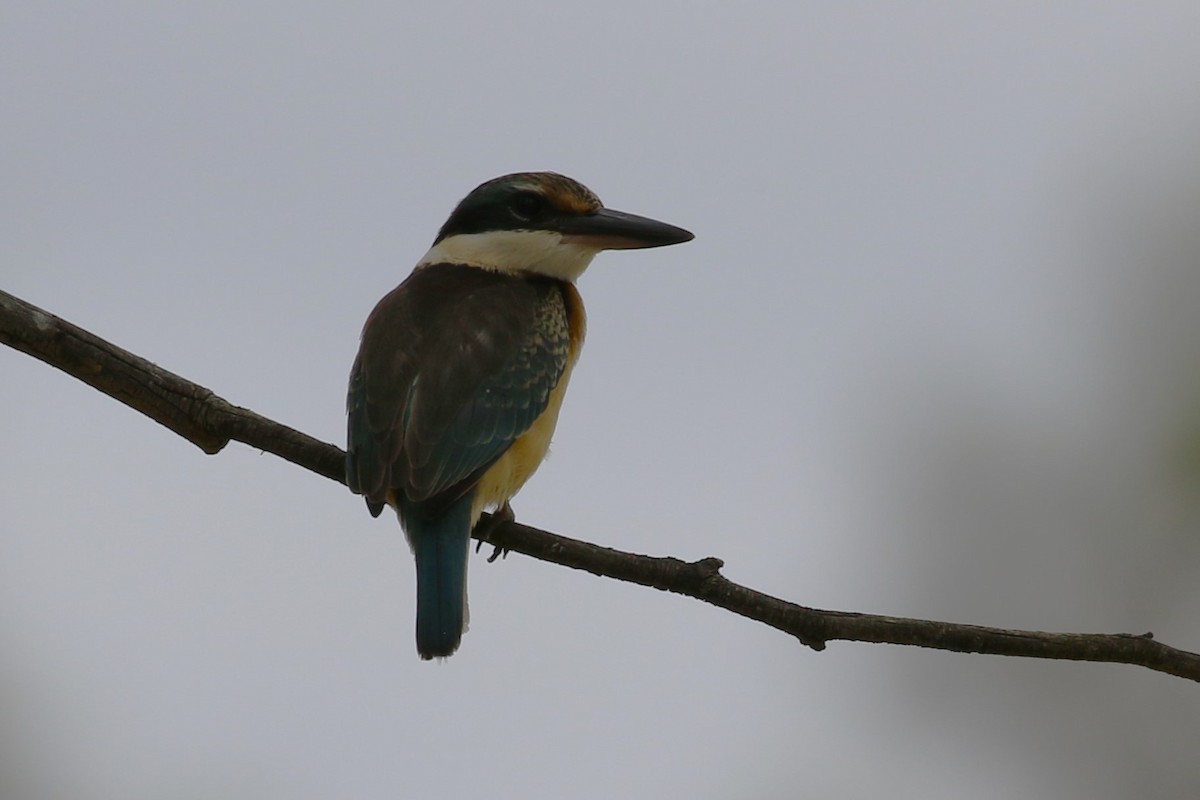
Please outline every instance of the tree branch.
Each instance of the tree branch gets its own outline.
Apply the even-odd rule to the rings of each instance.
[[[828,641],[841,640],[910,645],[970,653],[1131,664],[1200,682],[1200,656],[1156,642],[1151,635],[1053,633],[1002,629],[952,623],[815,609],[797,605],[731,582],[719,573],[724,562],[712,557],[689,563],[672,557],[650,557],[603,547],[512,522],[478,526],[476,537],[498,547],[598,575],[686,595],[758,621],[789,634],[815,650],[822,650]],[[200,447],[207,454],[216,454],[232,439],[271,453],[328,478],[344,483],[342,450],[224,400],[212,392],[0,290],[0,341],[71,375],[135,409]]]

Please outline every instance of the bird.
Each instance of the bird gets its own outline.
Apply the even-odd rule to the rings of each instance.
[[[409,277],[379,301],[365,321],[347,392],[346,483],[376,517],[389,505],[396,513],[416,561],[416,647],[421,660],[444,659],[457,651],[468,621],[466,589],[470,536],[485,509],[496,509],[496,520],[514,519],[509,501],[529,479],[547,454],[571,373],[579,357],[586,330],[586,314],[575,282],[601,250],[652,248],[691,241],[695,236],[681,227],[605,207],[594,192],[575,180],[554,172],[518,172],[481,183],[458,203]]]

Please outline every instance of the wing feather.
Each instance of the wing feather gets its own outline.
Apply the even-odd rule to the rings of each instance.
[[[406,502],[439,509],[470,490],[484,473],[542,414],[567,362],[569,346],[567,311],[561,290],[555,281],[495,273],[457,265],[434,265],[419,269],[380,302],[368,319],[351,376],[347,402],[348,414],[347,483],[364,496],[375,513],[391,492]]]

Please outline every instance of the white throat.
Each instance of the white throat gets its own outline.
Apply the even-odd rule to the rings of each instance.
[[[572,283],[582,274],[598,251],[596,248],[573,242],[563,242],[561,233],[547,231],[491,231],[483,233],[451,235],[432,247],[418,263],[418,267],[441,263],[463,264],[501,272],[532,272]]]

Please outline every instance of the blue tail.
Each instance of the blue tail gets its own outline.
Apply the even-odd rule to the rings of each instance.
[[[456,502],[440,516],[422,519],[418,514],[403,520],[407,536],[415,554],[417,582],[416,643],[421,659],[448,657],[458,648],[467,620],[466,593],[466,578],[470,540],[472,495],[468,495]]]

